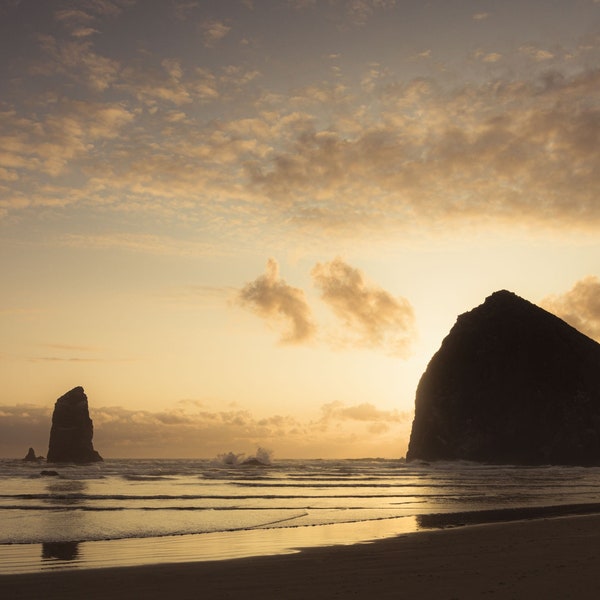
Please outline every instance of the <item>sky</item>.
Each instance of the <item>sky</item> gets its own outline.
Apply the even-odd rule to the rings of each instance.
[[[45,455],[54,400],[76,385],[85,387],[95,429],[94,446],[105,457],[211,457],[230,451],[251,455],[261,445],[280,458],[403,457],[408,446],[417,382],[458,316],[482,303],[492,292],[506,288],[560,316],[589,336],[600,341],[600,2],[596,0],[179,0],[0,0],[0,457],[22,457],[30,446]]]

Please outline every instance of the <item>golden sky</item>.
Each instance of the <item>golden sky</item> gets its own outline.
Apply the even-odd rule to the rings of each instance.
[[[259,444],[272,449],[276,457],[397,457],[405,455],[418,379],[457,317],[499,289],[508,289],[560,315],[589,336],[600,340],[600,68],[600,2],[596,0],[431,0],[163,0],[0,0],[0,451],[0,456],[21,456],[30,445],[45,454],[54,400],[77,384],[85,387],[95,428],[95,446],[104,456],[211,457],[226,451],[252,453]]]

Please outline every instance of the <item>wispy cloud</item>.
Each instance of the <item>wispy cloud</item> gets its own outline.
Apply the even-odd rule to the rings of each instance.
[[[502,53],[494,52],[486,52],[482,50],[477,50],[474,55],[476,59],[481,61],[485,63],[495,63],[500,61],[503,57]]]
[[[43,344],[40,346],[47,348],[53,349],[53,350],[85,352],[96,352],[101,349],[95,347],[64,344],[51,343],[53,344]]]
[[[344,5],[347,17],[350,21],[356,25],[364,25],[374,13],[379,10],[383,10],[393,8],[396,4],[396,0],[344,0]]]
[[[244,286],[239,293],[238,301],[277,328],[283,322],[285,329],[280,339],[281,343],[295,344],[307,342],[314,336],[316,327],[313,321],[312,313],[308,305],[303,290],[288,285],[279,275],[279,267],[276,260],[270,258],[267,263],[266,273],[260,276],[254,281]]]
[[[575,283],[572,289],[565,293],[546,297],[541,301],[541,305],[549,311],[555,314],[580,331],[600,342],[600,279],[596,276],[589,276]]]
[[[546,61],[554,58],[555,56],[553,53],[545,49],[541,48],[531,45],[524,45],[519,48],[519,50],[522,54],[527,56],[538,62]]]
[[[397,0],[329,0],[328,6],[331,10],[331,16],[339,25],[360,27],[366,25],[376,12],[392,9],[397,5]],[[317,0],[288,0],[288,4],[296,10],[302,10],[313,9],[319,6]]]
[[[394,296],[380,287],[368,281],[360,270],[352,267],[339,258],[327,263],[318,263],[311,272],[315,285],[320,291],[322,300],[327,303],[343,324],[345,333],[352,344],[372,348],[381,348],[392,354],[407,356],[415,333],[415,319],[412,307],[406,298]]]
[[[200,2],[193,0],[175,0],[173,6],[175,13],[176,18],[183,21],[187,20],[193,12],[198,6]]]
[[[166,302],[185,307],[192,308],[211,306],[218,307],[222,307],[236,301],[234,300],[239,293],[239,290],[233,287],[222,286],[190,285],[184,287],[165,290],[160,296]]]
[[[336,401],[322,406],[322,414],[321,423],[325,430],[332,425],[335,425],[341,422],[347,422],[362,423],[367,425],[367,429],[370,434],[381,434],[386,432],[400,424],[406,424],[412,421],[413,414],[396,410],[382,410],[378,408],[373,404],[368,402],[352,405],[347,405],[340,401]]]
[[[120,68],[119,62],[96,52],[89,37],[95,30],[78,27],[73,29],[73,40],[61,40],[49,35],[38,35],[38,41],[45,55],[45,59],[29,68],[32,74],[43,75],[47,76],[54,73],[64,76],[72,81],[84,81],[94,92],[102,92],[118,79]]]
[[[105,234],[68,234],[61,237],[59,241],[61,245],[72,247],[106,249],[117,248],[139,253],[173,256],[215,256],[215,249],[212,244],[203,242],[187,241],[166,236],[138,233],[107,233]]]
[[[209,20],[202,23],[200,27],[203,37],[204,46],[211,48],[217,45],[230,31],[231,27],[225,24],[224,22],[216,20]]]

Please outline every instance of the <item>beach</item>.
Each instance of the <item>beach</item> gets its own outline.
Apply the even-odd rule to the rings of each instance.
[[[583,600],[597,598],[600,591],[600,515],[540,519],[460,527],[407,534],[370,543],[310,549],[291,554],[206,562],[98,569],[57,571],[0,576],[0,597],[17,600],[52,599],[123,599],[142,598],[149,600],[170,598],[184,600],[193,598],[263,600],[270,598],[321,600],[335,598],[457,599],[484,598],[504,599],[547,598]]]

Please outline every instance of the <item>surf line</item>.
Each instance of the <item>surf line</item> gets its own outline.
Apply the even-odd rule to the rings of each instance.
[[[253,529],[262,528],[271,525],[273,525],[289,521],[304,517],[309,515],[308,511],[303,513],[293,516],[282,519],[272,521],[256,525],[250,526],[245,529]]]

